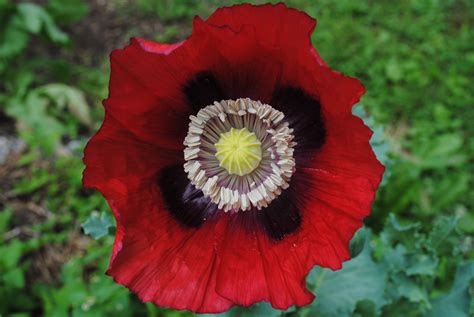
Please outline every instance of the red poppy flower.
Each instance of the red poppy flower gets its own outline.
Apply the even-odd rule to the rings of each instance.
[[[351,109],[365,91],[359,81],[330,70],[311,45],[310,36],[317,22],[305,14],[281,4],[256,6],[246,4],[219,9],[205,21],[195,18],[191,37],[177,44],[160,44],[136,38],[124,49],[114,51],[111,56],[110,95],[104,103],[106,115],[102,127],[89,143],[85,151],[84,186],[98,189],[108,201],[117,221],[117,232],[108,274],[137,294],[141,300],[170,308],[212,313],[225,311],[234,305],[248,306],[260,301],[269,301],[274,308],[285,309],[310,303],[315,296],[306,288],[306,276],[314,265],[337,269],[349,258],[348,243],[369,212],[384,169],[377,160],[369,144],[372,132],[356,117],[351,114]]]

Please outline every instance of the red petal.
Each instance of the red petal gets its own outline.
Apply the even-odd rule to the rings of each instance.
[[[210,24],[222,27],[230,27],[232,31],[237,33],[241,31],[244,26],[251,26],[255,30],[257,38],[262,45],[269,47],[279,48],[286,47],[301,47],[303,44],[309,51],[311,44],[311,35],[316,25],[316,21],[305,13],[297,10],[286,7],[282,2],[275,5],[269,4],[257,6],[249,4],[238,5],[219,9],[208,18],[206,22]]]
[[[218,293],[233,301],[236,305],[249,306],[259,301],[269,301],[273,307],[279,309],[287,309],[292,305],[304,306],[310,303],[315,298],[306,288],[305,276],[313,265],[309,260],[309,251],[307,243],[298,248],[286,239],[279,242],[272,241],[264,234],[263,230],[252,231],[244,224],[232,222],[228,225],[225,236],[218,254],[222,260],[219,269],[217,285]]]
[[[139,38],[135,38],[135,39],[145,51],[154,53],[167,55],[171,53],[177,48],[181,46],[184,42],[184,41],[172,44],[166,44],[158,43]]]
[[[110,181],[116,179],[126,180],[127,177],[141,177],[145,178],[155,174],[160,170],[163,165],[173,163],[182,158],[182,153],[178,151],[164,150],[155,145],[144,142],[140,140],[127,130],[116,120],[108,114],[106,114],[103,124],[99,131],[91,139],[86,146],[84,156],[84,161],[86,168],[83,174],[83,182],[85,187],[97,187]]]
[[[356,230],[362,226],[363,220],[370,212],[371,204],[375,196],[375,189],[369,181],[363,177],[350,178],[325,171],[318,168],[300,168],[300,178],[293,180],[291,190],[295,198],[295,202],[302,211],[304,223],[298,235],[306,238],[312,245],[311,257],[315,264],[333,269],[341,269],[343,261],[350,259],[348,247],[351,239]]]
[[[324,145],[310,160],[311,166],[298,166],[297,173],[292,181],[290,189],[297,205],[303,212],[303,217],[306,221],[300,234],[308,237],[318,245],[313,256],[316,264],[338,270],[344,261],[349,259],[348,247],[350,240],[357,229],[363,225],[363,218],[370,214],[371,208],[375,193],[383,175],[384,168],[377,159],[369,143],[373,132],[363,124],[362,120],[351,114],[351,108],[360,98],[365,90],[358,80],[335,73],[329,75],[331,88],[322,92],[321,101],[326,131],[326,140]]]
[[[327,131],[326,141],[322,149],[314,157],[313,166],[317,168],[340,176],[351,178],[363,177],[369,181],[372,186],[372,191],[376,190],[381,180],[384,171],[384,167],[377,159],[369,143],[372,133],[370,129],[364,125],[361,119],[350,114],[342,115],[338,117],[327,113],[325,123]]]
[[[314,47],[312,48],[311,49],[311,53],[314,57],[319,65],[328,67],[328,66],[323,60],[319,54],[319,53]]]
[[[172,55],[157,54],[157,48],[142,40],[133,40],[131,44],[124,49],[114,51],[111,55],[111,74],[109,92],[109,97],[104,103],[106,111],[126,128],[139,138],[150,143],[156,144],[163,148],[175,149],[179,150],[183,149],[182,142],[187,130],[187,123],[190,110],[186,103],[181,90],[182,78],[187,76],[184,65],[178,61],[187,59],[180,53],[172,54],[177,61],[169,64],[167,60]],[[177,52],[177,48],[172,52]]]
[[[160,306],[192,311],[202,313],[216,313],[228,310],[233,303],[216,293],[216,276],[220,261],[217,255],[215,246],[221,239],[221,226],[225,226],[225,218],[220,218],[220,223],[209,222],[199,229],[186,229],[176,222],[165,209],[155,184],[150,181],[138,181],[127,184],[127,193],[123,195],[117,195],[112,188],[109,192],[108,199],[121,210],[135,210],[135,216],[125,220],[125,235],[123,239],[121,250],[111,262],[108,272],[117,282],[124,285],[137,294],[141,300],[146,302],[150,301]]]
[[[270,56],[271,52],[266,48],[262,46],[256,34],[255,28],[250,26],[244,27],[237,33],[233,32],[230,28],[219,28],[204,22],[197,17],[194,22],[192,38],[208,43],[199,54],[210,58],[209,62],[201,63],[205,67],[202,69],[210,71],[214,74],[221,85],[225,94],[231,99],[246,97],[265,101],[269,101],[274,88],[279,77],[280,70],[282,63],[281,58],[274,54]]]
[[[84,160],[86,167],[83,173],[83,183],[85,187],[93,187],[99,189],[107,199],[108,192],[107,188],[126,188],[129,179],[144,178],[148,178],[154,175],[160,170],[163,165],[173,163],[180,159],[183,153],[173,151],[163,150],[156,146],[138,140],[135,136],[125,129],[114,119],[110,115],[106,114],[102,127],[88,143],[85,149]],[[110,199],[108,201],[117,221],[116,238],[112,256],[112,260],[121,248],[124,231],[123,225],[121,219],[129,210],[119,210]]]
[[[219,72],[221,80],[229,86],[232,91],[251,75],[254,84],[248,82],[248,85],[258,88],[257,96],[260,101],[270,102],[269,96],[277,85],[300,87],[317,98],[328,86],[325,82],[332,73],[311,44],[311,35],[317,22],[305,13],[287,7],[282,3],[275,5],[269,4],[258,6],[246,4],[219,9],[203,23],[199,23],[199,19],[194,23],[193,34],[205,33],[213,37],[214,49],[219,51],[229,65],[224,71]],[[237,96],[253,97],[253,92],[245,91]]]

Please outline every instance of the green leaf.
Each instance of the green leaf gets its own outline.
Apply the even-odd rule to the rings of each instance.
[[[410,249],[414,248],[414,246],[418,244],[419,240],[415,239],[419,236],[418,229],[421,227],[419,222],[414,222],[406,224],[401,224],[397,219],[394,214],[390,214],[387,220],[385,225],[384,230],[380,235],[381,240],[387,245],[395,245],[398,243],[402,243],[406,247]]]
[[[357,303],[357,305],[356,310],[353,316],[354,317],[375,317],[379,315],[373,302],[369,300],[364,300]]]
[[[41,6],[31,3],[20,3],[18,6],[18,10],[19,14],[22,19],[22,23],[26,29],[28,31],[34,34],[38,34],[43,27],[48,37],[54,42],[59,44],[63,44],[67,43],[69,39],[66,33],[65,33],[58,28],[50,14],[46,11]]]
[[[366,241],[366,232],[363,230],[358,230],[353,237],[350,242],[349,249],[351,257],[352,258],[354,258],[362,252],[364,248]]]
[[[467,233],[473,234],[474,232],[474,214],[465,212],[461,217],[459,222],[459,226],[461,230]]]
[[[452,217],[445,216],[438,218],[435,222],[433,228],[428,237],[428,242],[431,247],[436,250],[450,235],[456,228],[459,219],[456,217]]]
[[[396,82],[400,81],[403,77],[403,72],[400,66],[400,65],[396,59],[392,58],[386,63],[385,72],[385,73],[387,77],[388,78],[394,82]]]
[[[57,27],[52,18],[50,15],[45,15],[44,18],[44,25],[46,32],[46,33],[50,39],[54,42],[58,44],[65,44],[69,42],[69,38],[67,34],[62,31]]]
[[[328,317],[351,316],[355,310],[358,302],[364,300],[373,302],[378,311],[385,302],[384,295],[387,273],[387,268],[382,264],[374,262],[371,255],[371,251],[369,235],[369,231],[367,231],[364,247],[358,256],[351,260],[345,263],[342,269],[338,271],[332,271],[328,269],[317,268],[315,273],[316,275],[316,288],[315,290],[316,298],[310,308],[310,316],[323,316]]]
[[[429,312],[427,316],[434,317],[464,317],[469,316],[470,304],[470,298],[469,289],[472,279],[474,279],[474,261],[470,261],[459,266],[456,275],[451,291],[447,294],[432,301],[433,310]]]
[[[395,298],[399,298],[403,297],[407,299],[411,302],[416,303],[420,302],[423,303],[429,307],[429,302],[427,290],[422,286],[418,284],[413,280],[408,277],[403,273],[399,273],[391,278],[392,282],[391,287],[395,288],[397,293]]]
[[[383,258],[388,267],[391,271],[396,272],[403,271],[406,266],[407,259],[406,258],[407,250],[404,245],[399,244],[394,248],[390,248],[390,247],[386,250],[385,251]]]
[[[113,220],[107,213],[103,212],[99,215],[97,212],[93,212],[89,218],[81,225],[85,233],[91,236],[95,239],[98,239],[108,234],[108,229],[114,227]]]
[[[37,34],[41,31],[41,27],[43,23],[44,17],[47,14],[42,7],[33,3],[20,3],[17,8],[18,11],[23,20],[23,24],[28,31],[32,33]]]
[[[73,136],[74,132],[68,129],[67,120],[71,118],[65,115],[64,107],[68,109],[70,114],[83,124],[88,126],[92,125],[92,121],[87,103],[83,92],[74,87],[58,83],[52,83],[30,90],[24,98],[18,97],[14,97],[9,100],[6,110],[7,114],[17,119],[18,123],[18,129],[21,135],[29,145],[33,147],[38,146],[48,154],[54,153],[61,141],[61,137],[65,135]]]
[[[3,274],[3,280],[7,286],[14,288],[23,288],[25,283],[23,272],[21,268],[15,268]]]
[[[464,141],[464,137],[458,133],[450,133],[437,136],[419,147],[414,149],[417,153],[419,166],[426,169],[439,168],[445,168],[448,166],[458,166],[465,163],[467,157],[461,151]]]
[[[53,153],[57,145],[60,141],[60,137],[64,132],[64,127],[56,118],[48,114],[47,109],[50,102],[46,97],[40,95],[37,90],[33,90],[26,96],[25,100],[14,98],[11,99],[6,110],[7,114],[17,119],[18,121],[18,129],[22,137],[32,146],[39,146],[45,150],[49,154]]]
[[[430,276],[434,275],[438,264],[438,259],[434,255],[430,255],[424,254],[416,253],[407,257],[407,266],[405,271],[407,275],[430,275]]]
[[[0,267],[2,263],[4,267],[8,269],[16,267],[19,260],[22,255],[23,251],[23,247],[22,243],[18,240],[13,240],[13,241],[6,245],[2,246],[0,246],[0,254],[2,255],[0,258]]]
[[[19,54],[25,49],[28,43],[29,37],[27,32],[23,28],[21,19],[17,16],[13,16],[9,21],[4,29],[0,34],[0,58],[9,58]]]
[[[64,84],[56,83],[48,84],[38,88],[38,92],[47,96],[56,103],[57,107],[62,108],[66,106],[72,115],[76,117],[80,122],[86,125],[91,125],[92,121],[90,114],[89,107],[87,103],[83,92],[76,88]]]
[[[0,214],[0,234],[2,234],[7,230],[10,220],[12,216],[12,210],[8,208],[6,208],[1,211]]]
[[[53,16],[55,21],[59,21],[62,23],[66,23],[71,24],[79,21],[87,14],[88,10],[88,4],[81,0],[70,0],[66,1],[62,0],[48,0],[48,10]]]
[[[278,317],[282,315],[282,311],[278,310],[272,308],[270,304],[266,303],[260,303],[252,306],[250,308],[236,307],[233,308],[227,312],[220,314],[214,315],[216,314],[203,314],[197,315],[203,317],[214,317],[212,316],[221,317]]]

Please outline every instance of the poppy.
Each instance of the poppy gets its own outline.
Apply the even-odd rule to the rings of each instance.
[[[310,36],[317,22],[304,13],[280,4],[255,6],[246,4],[219,9],[206,20],[195,17],[191,37],[177,44],[160,44],[135,37],[127,47],[112,52],[109,97],[104,101],[105,115],[103,125],[85,148],[83,185],[98,189],[108,201],[117,222],[116,237],[107,273],[118,283],[125,285],[143,301],[150,301],[160,306],[203,313],[224,312],[234,305],[247,306],[265,300],[278,309],[309,304],[315,297],[306,287],[306,275],[316,265],[337,270],[349,257],[348,242],[368,215],[384,169],[377,160],[369,144],[372,133],[350,110],[365,91],[360,82],[330,69],[312,46]]]

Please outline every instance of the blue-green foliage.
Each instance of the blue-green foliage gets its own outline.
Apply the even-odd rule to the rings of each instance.
[[[474,230],[474,178],[474,115],[472,85],[474,74],[474,4],[470,1],[372,1],[288,0],[286,4],[302,9],[319,19],[312,42],[331,67],[362,80],[368,92],[354,111],[374,132],[371,142],[376,155],[387,169],[370,218],[352,240],[350,248],[352,258],[339,272],[317,267],[308,275],[308,287],[318,296],[311,305],[282,312],[263,302],[248,309],[237,307],[219,316],[313,316],[317,317],[348,316],[469,316],[474,314],[474,305],[471,297],[474,272],[472,237]],[[108,68],[107,64],[108,52],[101,52],[105,67],[82,65],[68,56],[75,48],[73,30],[98,2],[77,0],[31,2],[0,0],[0,135],[5,116],[14,123],[17,132],[28,148],[15,163],[0,171],[0,315],[35,316],[192,316],[192,314],[158,308],[151,304],[144,304],[105,274],[113,242],[114,222],[109,207],[100,194],[82,188],[82,153],[86,140],[100,126],[102,115],[101,100],[107,96]],[[117,17],[135,16],[142,19],[163,21],[163,32],[153,36],[162,41],[182,40],[189,33],[192,17],[197,14],[208,16],[218,5],[238,3],[243,1],[164,1],[141,0],[132,3],[116,0],[108,2]],[[140,30],[130,25],[131,34],[140,36]]]
[[[94,239],[98,239],[107,235],[108,235],[109,229],[110,228],[114,227],[113,219],[105,211],[100,214],[96,212],[92,212],[91,216],[81,225],[83,229],[85,234],[92,236]]]
[[[303,309],[309,310],[311,316],[352,316],[359,301],[368,301],[372,306],[374,311],[380,312],[381,308],[386,302],[384,294],[386,283],[388,270],[384,263],[377,263],[372,259],[370,241],[370,235],[368,230],[361,230],[358,234],[364,237],[355,237],[355,239],[361,239],[363,244],[362,249],[351,261],[345,263],[342,269],[338,271],[332,271],[328,269],[317,268],[313,270],[310,276],[310,281],[314,281],[314,291],[318,295],[318,299],[311,306]]]

